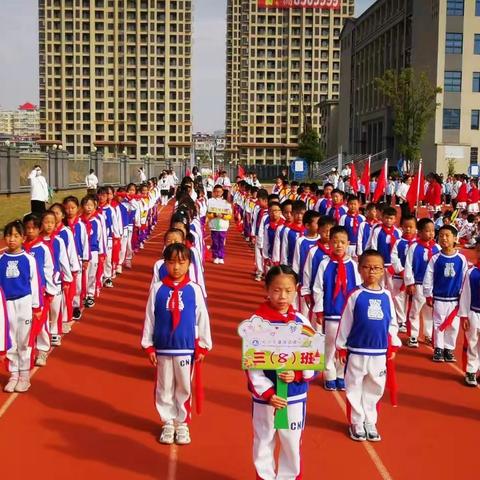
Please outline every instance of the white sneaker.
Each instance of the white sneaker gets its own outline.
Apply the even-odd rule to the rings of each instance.
[[[216,258],[214,258],[213,261],[214,264],[218,264],[220,259]]]
[[[400,326],[399,324],[399,329],[397,330],[401,333],[407,333],[407,328],[405,324],[401,324]]]
[[[19,382],[19,379],[18,374],[14,375],[15,374],[12,374],[9,379],[8,383],[6,384],[4,388],[4,392],[11,393],[13,393],[14,392],[18,382]]]
[[[124,265],[125,268],[130,269],[132,268],[132,264],[130,260],[125,260]]]
[[[116,273],[118,274],[122,274],[123,268],[122,270],[122,265],[118,265],[116,269]]]
[[[262,274],[256,274],[255,277],[255,281],[260,282],[262,281]]]
[[[159,442],[163,444],[173,444],[174,442],[175,432],[175,428],[173,424],[169,423],[166,423],[162,428],[162,432],[159,438]]]
[[[54,346],[61,346],[61,335],[52,335],[51,338],[51,345]]]
[[[48,355],[48,353],[44,351],[40,351],[37,356],[35,363],[35,366],[42,366],[40,367],[46,366]]]
[[[22,372],[20,375],[19,381],[15,387],[15,392],[22,393],[27,392],[29,389],[31,385],[30,380],[30,376],[29,372]]]
[[[218,263],[220,264],[224,264],[224,262],[225,264],[224,259],[218,259]]]
[[[366,435],[368,441],[375,442],[381,441],[381,437],[378,432],[376,426],[377,425],[365,423],[365,427]]]
[[[62,325],[62,330],[64,334],[67,334],[71,332],[71,327],[70,323],[64,322]]]
[[[175,434],[175,443],[179,445],[186,445],[191,443],[190,433],[189,430],[188,425],[184,424],[181,424],[177,426]]]

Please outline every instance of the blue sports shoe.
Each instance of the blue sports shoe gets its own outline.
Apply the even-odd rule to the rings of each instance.
[[[337,378],[335,382],[336,382],[336,389],[340,391],[345,391],[345,382],[343,378]]]
[[[337,385],[336,380],[327,380],[326,382],[325,380],[324,386],[325,390],[330,391],[336,391],[337,389]]]

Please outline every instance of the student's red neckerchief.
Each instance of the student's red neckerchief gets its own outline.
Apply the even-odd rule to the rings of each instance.
[[[285,223],[284,219],[280,218],[277,222],[270,222],[268,227],[275,231],[277,228]]]
[[[98,210],[93,212],[90,216],[85,215],[87,214],[82,214],[81,216],[81,220],[82,220],[86,227],[88,237],[90,238],[92,231],[91,221],[101,213]]]
[[[330,246],[329,244],[325,244],[320,241],[322,240],[318,240],[317,243],[317,247],[328,256],[330,256],[331,253]]]
[[[75,236],[75,228],[77,224],[78,224],[80,220],[80,216],[78,215],[73,219],[67,219],[68,223],[68,225],[74,236]]]
[[[266,320],[270,320],[287,323],[287,322],[294,321],[296,316],[296,312],[291,304],[289,307],[286,315],[282,314],[276,310],[271,306],[270,302],[267,301],[259,306],[257,310],[256,310],[254,314],[259,316]]]
[[[410,234],[410,235],[403,234],[402,239],[406,240],[408,243],[408,245],[410,245],[414,242],[415,238],[416,238],[414,234]]]
[[[383,231],[387,236],[387,240],[389,235],[390,237],[390,252],[392,252],[392,251],[397,239],[396,240],[395,233],[395,228],[394,226],[390,227],[386,227],[383,223],[381,227]]]
[[[435,240],[433,240],[433,239],[427,242],[426,242],[419,239],[418,238],[417,243],[420,245],[425,248],[428,252],[428,259],[429,261],[432,257],[434,253],[433,252],[433,248],[436,244]]]
[[[23,243],[23,247],[26,252],[29,253],[30,253],[32,248],[38,244],[43,243],[43,241],[41,237],[37,237],[35,240],[31,241],[26,241]]]
[[[331,196],[326,197],[325,195],[324,200],[326,200],[326,209],[331,208],[332,206],[332,200]]]
[[[187,285],[190,281],[189,277],[190,276],[186,275],[182,282],[176,283],[174,281],[170,276],[166,276],[161,282],[168,287],[173,290],[173,291],[168,302],[167,309],[171,312],[172,318],[172,333],[175,331],[179,324],[181,319],[180,300],[179,291]]]
[[[343,206],[343,204],[338,204],[340,205],[332,205],[332,207],[330,207],[334,209],[334,213],[333,217],[336,222],[338,223],[341,217],[340,210]]]
[[[360,222],[359,221],[359,215],[357,214],[351,215],[353,214],[347,213],[348,217],[352,219],[352,227],[354,235],[357,235],[358,230]]]
[[[333,253],[330,256],[332,260],[338,263],[337,274],[337,278],[335,283],[335,287],[333,295],[334,300],[336,299],[341,289],[344,296],[345,296],[347,291],[347,278],[346,267],[344,261],[345,256],[340,257]]]
[[[293,224],[293,223],[289,225],[290,230],[292,230],[300,233],[303,235],[305,231],[305,226],[303,225]]]

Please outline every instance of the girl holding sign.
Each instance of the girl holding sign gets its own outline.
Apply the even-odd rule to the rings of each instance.
[[[252,394],[253,406],[253,428],[254,432],[253,449],[253,459],[258,478],[266,480],[272,480],[276,478],[300,478],[301,468],[300,446],[302,433],[305,423],[305,418],[308,383],[314,376],[314,371],[284,371],[279,374],[274,370],[247,370],[249,390]],[[310,326],[309,321],[292,307],[297,290],[298,276],[289,266],[281,265],[272,267],[268,272],[265,279],[268,300],[258,308],[254,315],[272,323],[296,322]],[[288,428],[275,430],[274,420],[276,410],[287,408],[288,415]],[[287,398],[283,398],[277,394],[277,377],[287,384]],[[280,441],[280,450],[277,473],[275,471],[275,461],[274,457],[276,432]]]

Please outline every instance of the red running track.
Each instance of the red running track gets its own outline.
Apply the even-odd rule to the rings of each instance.
[[[240,368],[240,342],[235,332],[238,322],[248,317],[263,299],[262,287],[251,279],[252,252],[233,228],[229,233],[226,265],[207,264],[207,281],[214,347],[205,364],[206,398],[203,415],[194,417],[191,429],[193,443],[187,447],[163,446],[156,442],[160,428],[152,397],[154,373],[140,347],[143,313],[151,277],[151,268],[162,247],[161,237],[169,218],[165,210],[155,233],[142,252],[135,257],[133,270],[125,272],[115,283],[115,289],[104,289],[94,309],[87,311],[60,348],[53,352],[46,367],[35,372],[30,392],[21,395],[0,393],[0,449],[2,461],[2,476],[21,479],[122,479],[203,480],[252,479],[250,405],[244,374]],[[437,480],[473,478],[471,470],[475,466],[480,428],[480,391],[462,386],[462,375],[449,364],[432,364],[427,346],[416,350],[402,349],[398,356],[399,408],[392,408],[386,398],[382,403],[379,426],[384,441],[376,444],[358,444],[347,438],[342,394],[324,392],[319,383],[312,385],[308,404],[307,425],[303,442],[304,478],[354,478],[358,480],[429,478]],[[7,380],[3,371],[0,376],[2,384]]]

